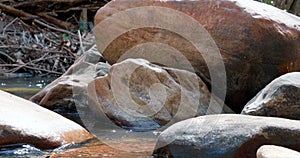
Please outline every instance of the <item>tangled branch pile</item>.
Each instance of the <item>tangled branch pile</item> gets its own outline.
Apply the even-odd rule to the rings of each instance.
[[[108,2],[104,0],[99,1],[95,0],[34,0],[30,1],[20,0],[8,0],[0,2],[0,75],[19,77],[39,75],[59,75],[63,73],[73,64],[74,60],[82,54],[86,50],[94,44],[94,40],[91,32],[93,28],[93,19],[95,14],[98,9]]]

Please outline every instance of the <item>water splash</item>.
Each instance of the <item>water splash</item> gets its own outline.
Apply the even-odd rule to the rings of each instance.
[[[33,157],[42,156],[47,153],[46,152],[36,148],[33,146],[26,144],[16,144],[12,145],[7,145],[0,148],[0,157],[3,158],[12,158],[10,157],[19,158],[24,158]]]

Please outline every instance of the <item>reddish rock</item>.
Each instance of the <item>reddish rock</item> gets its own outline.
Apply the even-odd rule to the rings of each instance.
[[[110,66],[107,64],[99,62],[101,58],[101,56],[97,50],[93,47],[79,58],[68,70],[65,74],[58,78],[48,85],[38,93],[31,97],[30,100],[42,106],[52,110],[57,108],[64,109],[68,109],[72,108],[75,109],[74,104],[74,99],[78,105],[83,107],[87,106],[86,103],[87,99],[86,98],[86,89],[89,82],[90,82],[98,75],[100,76],[106,74]],[[79,96],[75,94],[83,94]],[[100,71],[103,71],[101,75]]]
[[[127,148],[127,150],[126,151],[117,149],[107,145],[99,145],[82,147],[80,148],[70,149],[66,151],[59,153],[53,153],[48,155],[52,158],[67,158],[74,157],[93,158],[125,158],[144,157],[151,157],[151,150],[154,146],[151,144],[140,144],[140,143],[137,145],[123,145],[122,148]],[[131,152],[132,149],[141,148],[141,147],[145,148],[149,148],[149,151],[141,152]]]
[[[59,146],[71,143],[78,143],[86,141],[93,138],[93,136],[81,126],[65,118],[38,105],[26,100],[2,91],[0,91],[0,101],[1,99],[0,108],[0,147],[4,145],[17,144],[21,143],[26,144],[30,144],[38,148],[45,149],[50,149],[55,148]]]
[[[103,157],[112,158],[122,158],[126,157],[129,158],[139,156],[144,156],[146,155],[138,154],[131,153],[133,154],[131,154],[123,151],[123,152],[117,150],[108,146],[103,145],[103,146],[84,147],[82,148],[74,149],[66,151],[66,152],[54,154],[51,155],[51,158],[57,158],[76,157],[91,157],[98,158],[100,157],[105,158]],[[151,155],[150,153],[149,155]]]
[[[138,54],[122,56],[130,49],[142,44],[149,42],[156,42],[165,44],[176,49],[184,55],[192,65],[199,76],[208,84],[210,83],[208,70],[205,63],[209,63],[216,67],[219,64],[213,59],[204,61],[199,52],[191,42],[176,33],[163,28],[146,27],[140,28],[128,28],[123,25],[135,23],[139,18],[134,19],[130,18],[130,14],[121,21],[113,21],[107,28],[107,36],[103,36],[103,32],[99,32],[101,23],[112,18],[123,11],[127,9],[138,7],[152,6],[163,7],[176,10],[186,14],[193,18],[207,30],[216,43],[220,51],[224,61],[226,69],[227,81],[227,89],[226,104],[236,111],[240,111],[246,103],[258,92],[271,81],[277,77],[288,72],[300,70],[300,18],[272,6],[249,0],[202,0],[197,1],[181,0],[182,1],[172,0],[163,1],[155,0],[125,1],[119,0],[114,0],[109,3],[98,11],[95,20],[95,34],[98,46],[109,63],[113,64],[120,60],[137,57],[141,58],[148,53],[147,59],[159,58],[162,64],[183,69],[190,69],[185,64],[181,63],[185,58],[172,58],[172,56],[164,56],[163,50],[154,53],[150,50],[144,49],[142,54]],[[190,37],[206,40],[207,36],[194,37],[193,29],[191,23],[181,24],[179,20],[186,20],[176,15],[164,21],[172,21],[170,25],[183,24],[180,27],[191,32]],[[111,41],[104,49],[102,41],[113,35],[117,31],[126,31]],[[144,23],[149,22],[151,23],[157,19],[162,19],[165,13],[158,17],[154,17],[150,15],[140,20]],[[210,48],[208,44],[201,53],[205,53],[206,48]],[[218,78],[223,78],[224,76],[217,74]]]

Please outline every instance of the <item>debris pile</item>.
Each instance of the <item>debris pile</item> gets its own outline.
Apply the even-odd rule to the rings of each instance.
[[[93,26],[93,19],[97,10],[108,2],[104,0],[92,0],[36,0],[32,1],[16,0],[8,0],[0,2],[0,76],[19,77],[53,75],[60,75],[64,73],[84,51],[90,48],[94,43],[92,32]]]

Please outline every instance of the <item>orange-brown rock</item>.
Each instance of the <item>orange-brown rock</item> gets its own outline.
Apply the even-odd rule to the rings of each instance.
[[[105,75],[109,69],[110,65],[101,62],[102,58],[98,50],[94,46],[83,55],[70,67],[66,73],[49,84],[39,92],[29,99],[30,100],[46,108],[54,111],[78,123],[83,126],[85,126],[79,117],[77,111],[80,110],[80,111],[84,110],[85,112],[88,110],[87,99],[87,92],[86,90],[89,82],[91,82],[95,77]],[[80,117],[84,116],[82,114]]]
[[[132,149],[144,147],[142,148],[152,148],[153,145],[146,144],[142,145],[139,142],[139,145],[125,145],[121,147],[127,146],[127,151],[117,149],[107,145],[101,145],[89,146],[72,149],[70,149],[66,151],[58,153],[54,153],[50,154],[50,158],[66,158],[75,157],[94,158],[125,158],[144,157],[151,157],[151,149],[150,151],[140,152],[131,152]]]
[[[99,71],[103,71],[101,75],[107,74],[104,72],[109,70],[109,65],[100,62],[101,56],[97,50],[93,47],[79,58],[68,70],[65,74],[58,78],[48,85],[38,93],[31,97],[30,100],[44,107],[52,110],[57,108],[64,109],[70,109],[70,106],[75,105],[74,100],[78,99],[77,100],[77,104],[81,106],[87,106],[85,102],[86,102],[86,88],[89,82],[94,79]],[[83,94],[80,96],[74,96],[77,94]]]
[[[78,143],[86,141],[93,138],[93,136],[81,126],[65,118],[38,105],[26,100],[2,91],[0,91],[0,97],[1,101],[0,106],[0,147],[4,145],[17,144],[30,144],[38,148],[45,149],[52,149],[57,147],[63,145],[71,143]]]
[[[195,74],[185,70],[181,70],[172,68],[162,67],[152,64],[143,59],[128,59],[112,66],[107,76],[96,78],[95,81],[89,84],[88,89],[89,105],[98,116],[105,114],[117,124],[123,126],[145,129],[154,129],[164,125],[171,124],[179,121],[185,119],[201,115],[221,113],[233,113],[226,105],[223,105],[223,101],[211,95],[208,89],[201,79]]]
[[[73,148],[69,148],[65,150],[64,149],[53,151],[52,153],[46,154],[53,158],[76,157],[84,157],[91,158],[89,157],[114,158],[123,158],[146,157],[151,157],[151,155],[154,149],[156,141],[156,139],[152,139],[144,138],[141,139],[137,138],[118,138],[118,139],[110,141],[106,141],[107,144],[104,143],[96,140],[90,141],[87,143],[79,147]]]
[[[226,67],[227,83],[227,90],[226,103],[236,111],[240,111],[243,107],[254,95],[271,81],[277,77],[285,73],[300,70],[300,18],[272,6],[249,0],[198,0],[194,1],[186,0],[140,0],[130,1],[114,0],[109,3],[98,11],[95,20],[95,34],[98,48],[104,43],[100,43],[118,30],[125,31],[125,32],[111,41],[107,47],[103,50],[103,56],[108,60],[110,64],[114,64],[119,60],[136,57],[136,55],[128,55],[124,56],[130,49],[149,42],[163,43],[176,49],[184,55],[194,68],[197,73],[206,83],[210,83],[209,74],[206,64],[216,62],[213,60],[204,60],[201,55],[205,50],[199,52],[192,43],[175,32],[170,31],[164,28],[144,27],[128,28],[126,24],[135,23],[139,20],[145,24],[155,22],[156,19],[161,19],[166,15],[161,13],[160,17],[153,17],[154,13],[149,12],[148,16],[143,16],[143,19],[138,19],[138,15],[128,14],[121,21],[112,21],[111,25],[107,26],[108,36],[103,37],[100,30],[100,24],[106,21],[122,14],[124,10],[140,7],[153,6],[176,10],[191,17],[204,27],[209,33],[216,43],[219,49]],[[188,69],[185,65],[180,63],[183,59],[164,56],[163,50],[158,51],[153,55],[150,49],[150,54],[146,59],[153,58],[160,57],[163,64],[183,69]],[[191,23],[183,24],[179,21],[183,19],[176,15],[164,21],[171,21],[170,25],[175,25],[180,24],[181,29],[190,30],[190,37],[195,36]],[[140,59],[147,54],[147,49],[143,49],[143,53],[137,55]],[[204,36],[194,37],[199,39],[208,37]],[[136,19],[130,18],[130,16],[137,17]],[[221,78],[225,76],[217,76]]]

